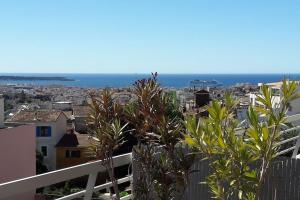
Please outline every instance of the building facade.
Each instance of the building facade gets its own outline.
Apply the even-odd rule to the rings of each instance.
[[[36,173],[36,150],[35,129],[35,125],[21,125],[17,127],[13,127],[5,128],[0,129],[0,183],[7,182],[35,175]],[[34,200],[35,190],[21,195],[15,196],[5,200]]]
[[[44,163],[47,167],[47,169],[51,171],[56,169],[56,145],[62,137],[67,131],[67,118],[65,114],[61,111],[53,110],[47,110],[29,111],[25,110],[18,113],[10,119],[8,123],[21,124],[34,124],[35,128],[36,144],[36,149],[41,152],[44,158]]]
[[[91,155],[89,152],[89,148],[90,144],[89,137],[87,134],[80,134],[72,132],[73,133],[68,133],[63,136],[56,146],[56,168],[58,169],[72,166],[80,164],[87,162],[91,160]]]
[[[277,82],[273,83],[268,83],[264,84],[265,85],[271,88],[272,90],[272,105],[273,107],[277,107],[281,105],[280,104],[282,97],[282,88],[283,82]],[[291,101],[289,110],[288,111],[287,115],[291,115],[300,114],[300,99],[296,99],[296,100]],[[260,106],[261,104],[261,103],[257,101],[257,97],[260,96],[261,96],[262,91],[261,91],[263,84],[259,82],[258,86],[260,87],[260,93],[250,93],[250,101],[251,105],[256,106]],[[297,86],[298,84],[296,92],[300,93],[300,83],[298,82],[296,82]]]

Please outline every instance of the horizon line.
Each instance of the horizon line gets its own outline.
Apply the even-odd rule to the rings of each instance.
[[[152,72],[146,73],[147,72],[141,73],[123,73],[103,72],[75,72],[71,73],[65,72],[0,72],[0,75],[5,74],[50,74],[73,75],[71,74],[77,75],[77,74],[96,75],[151,75],[152,73],[156,73],[156,72]],[[300,72],[279,72],[269,73],[261,72],[263,73],[258,72],[244,73],[243,72],[239,73],[206,73],[161,73],[157,72],[158,76],[159,75],[293,75],[300,75]]]

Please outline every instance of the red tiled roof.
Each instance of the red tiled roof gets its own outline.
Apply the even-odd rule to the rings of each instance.
[[[85,117],[87,117],[89,115],[90,111],[90,110],[89,106],[73,106],[74,114],[74,116]]]
[[[9,121],[14,122],[34,122],[38,121],[47,122],[55,122],[62,113],[63,115],[62,111],[54,110],[39,110],[35,111],[23,110],[14,115]]]

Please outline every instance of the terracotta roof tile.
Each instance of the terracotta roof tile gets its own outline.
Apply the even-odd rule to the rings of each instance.
[[[90,146],[91,144],[90,140],[90,136],[87,134],[81,134],[77,133],[79,134],[76,133],[79,145],[79,146],[86,147]]]
[[[47,122],[52,122],[56,121],[62,112],[63,111],[51,110],[39,110],[35,111],[23,110],[14,115],[9,121],[14,122],[34,122],[38,121]]]
[[[89,106],[73,106],[74,114],[74,116],[85,117],[87,117],[89,115],[90,111],[90,110]]]
[[[67,118],[73,120],[74,116],[73,118],[73,115],[72,111],[63,111],[63,112],[66,116]]]

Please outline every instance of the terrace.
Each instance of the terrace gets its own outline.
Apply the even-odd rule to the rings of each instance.
[[[32,191],[47,186],[87,175],[88,175],[88,179],[85,190],[56,199],[58,200],[65,200],[78,199],[91,200],[93,192],[98,191],[112,187],[111,181],[101,185],[95,185],[97,176],[99,172],[105,172],[105,168],[101,165],[101,161],[96,161],[58,170],[43,174],[25,178],[1,184],[0,185],[0,199],[11,199],[13,196]],[[276,144],[280,146],[290,143],[294,144],[289,146],[289,148],[282,149],[278,154],[278,163],[272,168],[273,178],[280,176],[281,180],[279,184],[275,185],[271,181],[267,181],[267,185],[268,189],[265,190],[265,199],[272,199],[275,197],[269,194],[274,193],[279,197],[288,190],[291,191],[280,199],[299,199],[300,195],[299,192],[299,188],[300,174],[300,162],[296,160],[300,158],[299,152],[300,142],[300,114],[288,117],[288,121],[294,123],[295,127],[284,130],[280,133],[287,138]],[[116,167],[132,164],[132,152],[114,157],[114,163]],[[186,189],[189,194],[184,199],[193,199],[199,196],[204,197],[209,191],[200,191],[200,186]],[[122,178],[118,179],[118,184],[126,183],[130,183],[132,191],[133,179],[133,174],[129,174]],[[207,169],[203,170],[209,165],[201,166],[195,165],[200,171],[200,174],[204,175],[208,173]],[[133,195],[130,194],[120,199],[125,200],[133,199]],[[291,158],[281,157],[281,155],[286,155],[287,153],[291,153]],[[196,175],[196,183],[200,175]],[[282,192],[282,188],[285,188],[285,192]],[[280,173],[277,176],[278,169]]]

